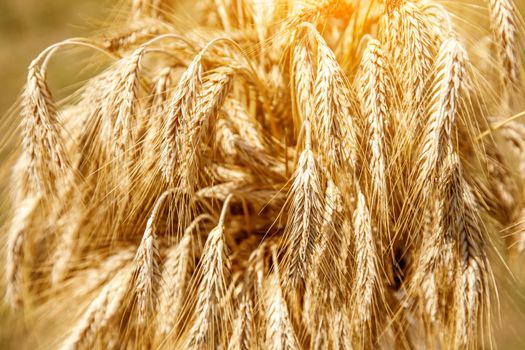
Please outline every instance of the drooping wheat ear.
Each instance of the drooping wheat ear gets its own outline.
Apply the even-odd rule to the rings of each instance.
[[[522,63],[519,50],[519,45],[517,21],[515,16],[515,8],[513,0],[488,0],[489,4],[491,23],[495,44],[498,48],[499,63],[501,66],[500,75],[505,95],[504,97],[509,99],[510,104],[515,99],[516,89],[521,88],[520,71],[520,67]]]
[[[303,281],[309,271],[315,243],[320,233],[322,221],[322,194],[323,192],[319,169],[314,155],[311,149],[311,135],[310,124],[308,120],[303,123],[305,138],[305,147],[300,156],[297,169],[294,175],[293,183],[289,195],[290,207],[288,211],[288,219],[284,235],[289,243],[286,253],[285,278],[292,286],[296,286],[298,282]]]
[[[475,197],[469,185],[465,181],[461,184],[463,208],[463,216],[459,228],[459,249],[460,259],[459,268],[460,272],[458,284],[459,290],[456,295],[455,336],[455,346],[476,348],[478,336],[486,330],[486,325],[489,321],[489,313],[491,271],[486,252],[485,236],[483,230],[483,224],[479,216],[479,212]]]
[[[410,1],[398,1],[394,10],[388,14],[382,27],[382,42],[387,44],[385,45],[399,76],[398,80],[403,88],[403,99],[413,110],[417,111],[418,107],[421,103],[425,94],[425,88],[433,62],[432,56],[431,28],[428,27],[425,15],[418,7],[418,5]]]
[[[454,135],[457,116],[463,98],[461,94],[466,72],[467,55],[463,47],[454,39],[448,39],[441,45],[435,68],[436,72],[433,84],[428,110],[429,117],[425,133],[422,152],[420,157],[421,165],[420,176],[418,180],[421,186],[425,187],[432,183],[432,179],[437,179],[437,173],[446,155],[447,149],[453,142]]]
[[[368,122],[368,144],[370,155],[370,166],[372,193],[372,201],[371,205],[378,207],[373,209],[378,213],[382,221],[386,223],[388,219],[388,200],[390,196],[388,191],[387,176],[387,166],[388,152],[386,140],[388,139],[388,133],[389,107],[388,94],[389,76],[386,59],[383,53],[380,42],[376,40],[370,40],[363,54],[362,69],[361,68],[362,75],[359,81],[360,88],[359,91],[361,104]]]
[[[314,87],[315,107],[314,105],[315,118],[312,125],[316,132],[321,153],[326,160],[326,165],[330,170],[345,167],[350,163],[354,165],[356,157],[357,134],[356,126],[350,114],[351,110],[349,92],[345,79],[345,74],[338,62],[334,53],[317,30],[310,25],[305,25],[313,35],[317,43],[317,69]]]
[[[145,47],[138,47],[131,55],[127,56],[118,62],[118,67],[111,91],[108,97],[104,118],[112,121],[113,125],[112,135],[113,139],[111,145],[113,146],[114,154],[118,157],[126,157],[136,146],[137,136],[136,115],[138,107],[138,91],[140,82],[139,78],[140,68],[140,63],[145,51]]]
[[[131,264],[136,254],[136,247],[132,246],[125,246],[108,255],[103,257],[103,259],[100,263],[88,268],[77,276],[73,277],[83,286],[82,290],[77,288],[71,292],[75,295],[83,297],[89,295],[111,281],[119,272]],[[72,296],[70,293],[68,296]]]
[[[253,293],[247,285],[247,283],[251,284],[254,282],[244,282],[237,310],[232,333],[228,346],[228,350],[249,350],[254,348],[255,344],[256,329],[254,329],[255,322],[254,317],[254,308]]]
[[[258,175],[261,180],[265,181],[278,175],[281,176],[278,169],[281,164],[277,163],[273,157],[267,153],[265,149],[258,146],[262,144],[257,141],[252,145],[244,133],[247,131],[242,129],[237,132],[232,130],[233,124],[221,119],[217,125],[217,133],[215,136],[220,144],[220,151],[224,153],[224,157],[228,159],[233,159],[240,164],[248,164]]]
[[[173,195],[173,191],[165,191],[157,200],[148,219],[142,239],[134,260],[133,282],[137,300],[139,320],[143,325],[148,320],[153,313],[157,302],[157,287],[159,283],[160,275],[160,261],[158,237],[157,231],[158,229],[157,222],[159,213],[167,198]]]
[[[62,350],[75,350],[79,349],[92,348],[96,343],[97,338],[106,332],[114,323],[119,324],[116,318],[121,314],[125,299],[129,290],[132,274],[131,268],[125,267],[108,283],[103,288],[98,295],[90,304],[79,321],[74,327],[71,333],[61,347]]]
[[[179,166],[177,176],[177,187],[182,191],[182,195],[177,198],[177,207],[180,212],[179,219],[179,227],[187,227],[187,221],[192,215],[194,194],[202,177],[201,170],[203,166],[204,153],[214,134],[214,128],[219,112],[231,90],[236,70],[230,67],[220,67],[207,74],[195,101],[194,113],[190,115],[181,115],[180,130],[176,137],[177,150]]]
[[[71,215],[76,221],[72,222],[68,219],[68,224],[64,227],[65,232],[61,236],[61,238],[54,253],[53,260],[52,258],[53,264],[51,274],[51,282],[54,287],[64,280],[70,267],[71,259],[73,258],[78,240],[80,230],[88,223],[91,218],[90,211],[83,207],[79,206],[79,211],[73,215]]]
[[[202,152],[201,147],[205,145],[213,131],[215,120],[227,97],[232,88],[232,84],[236,71],[230,67],[220,67],[207,74],[195,101],[194,115],[182,116],[180,123],[180,132],[177,136],[177,142],[180,160],[179,177],[179,181],[178,185],[183,189],[193,193],[201,164]]]
[[[329,320],[330,324],[330,330],[332,342],[334,349],[349,350],[354,349],[349,325],[351,323],[345,309],[337,309]]]
[[[168,101],[171,91],[173,68],[167,67],[161,71],[155,79],[155,82],[151,94],[151,101],[148,107],[148,113],[150,117],[145,122],[145,132],[144,145],[145,153],[152,159],[161,153],[162,148],[158,140],[163,131],[162,131],[165,116],[167,113]]]
[[[447,40],[451,35],[455,35],[454,25],[451,14],[448,11],[444,6],[438,3],[426,3],[422,8],[422,12],[427,23],[428,23],[427,27],[431,29],[430,36],[434,43],[434,47],[440,47],[443,41]]]
[[[265,344],[268,349],[277,350],[297,350],[301,349],[293,325],[288,306],[284,297],[282,288],[276,249],[272,249],[273,272],[266,278],[265,304],[266,312],[266,327]]]
[[[328,1],[323,0],[321,1],[315,1],[297,2],[293,3],[290,9],[292,13],[287,24],[287,26],[294,28],[302,23],[308,22],[311,23],[315,23],[324,17],[328,17],[332,16],[337,17],[348,18],[356,10],[356,6],[354,4],[344,1]]]
[[[16,210],[9,230],[7,244],[6,267],[6,300],[14,309],[23,305],[23,287],[25,284],[23,279],[24,275],[24,254],[26,237],[31,231],[36,210],[41,200],[41,196],[33,197],[30,196],[23,200],[19,205]]]
[[[187,69],[181,77],[172,97],[169,104],[167,116],[162,143],[161,170],[165,180],[169,184],[176,184],[178,160],[179,154],[177,154],[178,149],[177,138],[180,131],[180,127],[181,121],[189,118],[194,112],[194,104],[197,97],[198,89],[200,89],[202,72],[201,55],[197,55],[190,64]]]
[[[55,186],[55,181],[60,178],[65,177],[64,173],[69,163],[67,157],[61,134],[58,116],[52,96],[46,82],[45,73],[41,67],[41,60],[35,60],[30,64],[25,88],[22,97],[22,109],[21,113],[23,142],[22,142],[23,150],[28,159],[29,166],[27,170],[31,183],[31,188],[34,193],[53,193]]]
[[[490,195],[492,200],[489,204],[494,212],[494,217],[504,225],[509,225],[518,203],[521,197],[519,188],[521,187],[514,177],[515,173],[506,161],[505,156],[500,150],[494,146],[494,140],[486,140],[487,144],[486,148],[487,168],[489,179],[489,185]]]
[[[439,322],[446,323],[447,312],[445,302],[451,295],[450,285],[454,283],[455,273],[454,267],[457,260],[457,254],[454,246],[456,241],[457,230],[460,223],[462,208],[461,200],[459,164],[456,158],[455,152],[452,147],[447,147],[447,154],[444,159],[435,191],[436,196],[428,205],[425,215],[429,216],[423,239],[423,244],[416,269],[414,288],[421,291],[426,320],[431,326]]]
[[[228,116],[228,120],[241,132],[244,139],[250,146],[258,150],[264,150],[266,142],[264,138],[264,132],[260,125],[256,122],[254,117],[249,113],[243,105],[236,100],[232,99],[227,99],[223,108],[223,112]]]
[[[161,283],[162,285],[158,307],[157,317],[158,329],[158,335],[165,337],[175,332],[185,301],[186,296],[190,285],[190,280],[195,268],[195,260],[196,248],[194,242],[194,232],[199,224],[204,220],[214,220],[210,215],[204,214],[195,219],[193,223],[186,229],[184,235],[177,245],[171,247],[167,250],[162,267]]]
[[[364,194],[358,189],[357,207],[354,213],[355,254],[355,288],[353,294],[353,305],[355,313],[353,316],[353,332],[357,344],[364,347],[367,342],[374,341],[369,338],[374,336],[374,309],[379,301],[378,294],[380,290],[379,271],[379,265],[376,245],[372,230],[371,215]]]
[[[206,347],[210,347],[218,342],[221,336],[226,336],[219,330],[229,322],[230,314],[220,306],[225,295],[229,284],[231,263],[228,248],[224,239],[224,228],[226,216],[232,196],[233,195],[229,195],[223,204],[223,208],[218,224],[209,234],[205,244],[199,268],[201,280],[197,292],[197,302],[195,311],[195,315],[188,339],[188,349],[200,349]]]
[[[322,222],[320,230],[320,235],[317,240],[312,261],[312,268],[309,274],[309,278],[312,289],[327,289],[332,282],[341,278],[339,274],[341,271],[338,260],[343,240],[341,229],[341,220],[344,213],[342,193],[333,180],[328,179],[324,196],[324,206],[322,214]],[[338,288],[331,285],[332,291]]]
[[[341,298],[343,294],[344,277],[345,271],[348,267],[340,264],[339,260],[343,244],[342,220],[343,214],[343,200],[341,192],[333,180],[328,179],[324,196],[324,204],[320,234],[315,243],[311,266],[307,274],[305,290],[303,298],[303,321],[311,334],[327,333],[326,329],[330,318],[335,309],[341,306]]]
[[[425,316],[430,328],[450,327],[450,333],[455,337],[446,337],[441,341],[455,348],[476,348],[478,336],[483,332],[488,312],[490,271],[486,254],[481,222],[475,198],[470,187],[463,177],[461,164],[457,153],[449,146],[441,172],[437,195],[435,229],[425,237],[415,277],[415,288],[422,291]],[[450,313],[450,305],[446,304],[454,300],[453,314]]]
[[[436,228],[437,223],[436,212],[437,206],[436,202],[432,202],[430,206],[423,211],[423,228],[422,232],[423,238],[423,244],[413,280],[413,288],[421,294],[422,307],[425,316],[428,323],[433,323],[437,322],[438,318],[439,301],[438,288],[436,278],[434,271],[437,259],[436,256],[440,253],[443,242],[439,232]]]
[[[295,45],[293,49],[293,57],[292,61],[293,65],[293,74],[294,82],[293,86],[294,90],[295,102],[298,114],[299,121],[295,121],[298,125],[302,125],[298,122],[301,121],[308,120],[312,121],[313,115],[313,99],[314,75],[312,57],[311,53],[307,45],[299,41]],[[299,37],[294,40],[301,40]]]
[[[111,52],[124,51],[135,45],[141,44],[153,37],[159,35],[169,27],[165,22],[154,19],[141,19],[141,20],[133,22],[121,30],[114,31],[108,35],[104,35],[102,44],[104,48]]]

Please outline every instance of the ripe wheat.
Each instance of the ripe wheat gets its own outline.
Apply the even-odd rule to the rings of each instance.
[[[57,325],[56,331],[37,337],[43,346],[67,349],[350,349],[475,348],[494,345],[491,331],[498,293],[492,270],[498,261],[497,240],[504,242],[511,254],[525,251],[525,127],[520,119],[525,107],[523,84],[522,21],[512,0],[480,0],[448,2],[429,0],[314,1],[204,0],[194,7],[195,22],[182,21],[172,0],[133,0],[128,20],[98,38],[65,40],[44,51],[30,65],[20,108],[21,148],[12,174],[13,212],[6,243],[6,296],[12,307],[45,314],[44,321]],[[73,96],[55,102],[47,83],[47,66],[57,51],[73,46],[105,53],[107,68],[92,77]],[[466,29],[469,16],[485,17],[473,30]],[[499,234],[509,228],[514,232],[510,238]],[[475,45],[487,38],[492,45]]]

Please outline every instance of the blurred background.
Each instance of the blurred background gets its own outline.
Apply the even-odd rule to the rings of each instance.
[[[26,71],[29,64],[43,49],[56,42],[70,37],[83,36],[90,36],[105,19],[109,18],[116,1],[106,0],[0,0],[0,81],[2,87],[0,95],[0,158],[1,165],[12,151],[3,148],[10,136],[6,130],[12,131],[12,127],[6,127],[8,109],[15,104],[26,79]],[[38,348],[38,340],[31,334],[24,319],[24,315],[19,314],[15,315],[3,304],[4,289],[0,283],[0,350],[19,349],[23,343],[25,348]],[[53,69],[51,80],[54,94],[61,95],[59,90],[75,82],[79,78],[73,74],[73,68],[78,70],[80,62],[76,62],[71,69]],[[5,215],[7,202],[5,186],[6,181],[4,171],[0,175],[1,179],[0,204],[0,227],[5,227]],[[74,58],[65,54],[58,60],[60,64],[69,65]],[[0,276],[3,282],[3,254],[0,254],[2,259]],[[5,241],[0,239],[1,244]]]
[[[111,17],[117,1],[102,0],[0,0],[0,80],[2,87],[0,98],[0,126],[4,124],[8,109],[15,103],[25,81],[27,66],[37,54],[53,43],[70,37],[87,36],[100,31],[107,19]],[[494,323],[497,349],[525,349],[525,264],[525,259],[513,262],[512,271],[516,273],[517,282],[505,267],[496,268],[500,286],[500,312],[496,314]],[[87,77],[86,71],[82,65],[83,61],[76,59],[74,55],[64,55],[54,67],[50,81],[53,92],[59,96],[65,94],[63,89],[78,81],[79,77]],[[19,349],[20,340],[29,334],[22,315],[13,315],[0,301],[0,349]],[[522,17],[525,15],[525,0],[516,0]],[[2,199],[0,208],[4,208],[7,201]],[[38,345],[38,339],[33,339],[30,344]],[[5,217],[0,209],[0,220]],[[0,162],[6,157],[0,154]],[[489,348],[488,344],[479,348]],[[0,226],[5,226],[1,221]]]
[[[51,44],[69,37],[82,36],[88,35],[94,31],[97,25],[110,15],[113,1],[103,0],[0,0],[0,68],[0,79],[3,88],[0,97],[0,116],[13,104],[23,85],[26,77],[26,69],[32,59],[41,51]],[[53,76],[54,81],[61,78]],[[61,85],[59,80],[57,85]]]

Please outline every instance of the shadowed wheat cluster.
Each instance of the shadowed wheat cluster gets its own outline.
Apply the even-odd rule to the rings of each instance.
[[[508,254],[497,249],[500,244],[517,253],[525,249],[524,218],[525,125],[520,122],[525,104],[522,86],[523,66],[520,50],[523,23],[512,0],[433,1],[373,0],[369,1],[215,0],[199,1],[183,11],[193,20],[179,20],[176,4],[161,0],[135,0],[128,10],[129,17],[96,37],[67,39],[46,49],[30,64],[20,110],[21,145],[11,181],[13,214],[8,235],[6,269],[8,302],[41,322],[50,322],[54,329],[40,345],[62,349],[343,349],[480,348],[493,346],[492,323],[498,300],[493,266]],[[66,99],[54,100],[47,83],[47,67],[57,52],[72,49],[81,49],[94,60],[109,63]]]

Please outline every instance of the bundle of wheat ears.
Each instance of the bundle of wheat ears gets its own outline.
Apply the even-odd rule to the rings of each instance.
[[[42,347],[62,349],[338,349],[483,348],[493,346],[492,327],[498,297],[493,265],[509,254],[498,249],[500,245],[518,253],[525,248],[525,236],[520,229],[525,213],[525,143],[523,65],[520,48],[523,24],[513,0],[436,1],[372,0],[368,1],[206,0],[177,11],[175,2],[136,0],[127,8],[128,17],[96,37],[69,39],[49,47],[31,62],[20,106],[20,148],[11,180],[13,213],[6,246],[7,298],[12,307],[53,326],[48,336],[39,338]],[[54,99],[46,82],[49,61],[72,48],[81,49],[88,58],[109,63],[66,99]]]

